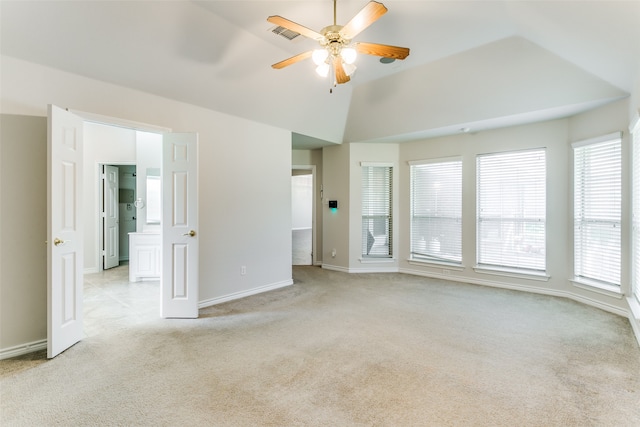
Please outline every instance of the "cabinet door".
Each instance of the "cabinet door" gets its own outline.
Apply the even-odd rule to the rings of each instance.
[[[141,244],[136,247],[137,257],[137,275],[139,278],[144,277],[159,277],[158,268],[157,256],[159,249],[157,245],[145,245]]]

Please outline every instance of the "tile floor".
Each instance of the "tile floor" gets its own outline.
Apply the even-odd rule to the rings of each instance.
[[[298,230],[292,230],[292,265],[312,265],[312,228],[308,229]]]
[[[97,273],[88,274],[84,275],[84,297],[83,301],[84,317],[84,331],[87,336],[91,336],[121,329],[125,329],[129,326],[160,318],[160,280],[133,282],[128,281],[128,264],[117,267]]]

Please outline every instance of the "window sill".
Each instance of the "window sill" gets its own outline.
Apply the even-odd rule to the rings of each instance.
[[[573,284],[576,287],[594,292],[619,299],[621,299],[623,295],[620,286],[611,285],[601,282],[578,277],[574,277],[574,278],[570,280]]]
[[[396,262],[396,258],[384,258],[380,257],[382,258],[359,258],[360,263],[366,264],[369,263],[392,263]]]
[[[408,258],[408,263],[412,265],[418,265],[427,267],[440,268],[445,268],[449,270],[460,271],[464,271],[465,269],[464,265],[442,261],[425,260]]]
[[[547,282],[551,277],[544,272],[540,272],[505,268],[496,267],[480,266],[476,266],[473,268],[476,273],[487,274],[509,277],[526,279],[530,280],[543,281]]]

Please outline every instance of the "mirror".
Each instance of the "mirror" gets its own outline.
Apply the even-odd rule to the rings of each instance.
[[[148,168],[146,176],[146,195],[147,199],[146,203],[147,211],[147,224],[161,224],[161,183],[160,168]]]

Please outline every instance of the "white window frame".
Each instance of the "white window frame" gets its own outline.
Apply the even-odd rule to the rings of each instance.
[[[462,267],[462,180],[463,168],[462,157],[448,157],[443,158],[409,161],[410,173],[410,262],[430,264],[441,264],[454,267]],[[439,181],[432,183],[437,187],[433,195],[429,188],[416,188],[428,184],[416,181],[416,175],[420,168],[428,169],[432,165],[435,173],[442,167],[442,172],[449,171],[457,171],[459,175],[448,175],[444,183]],[[454,241],[447,240],[446,228],[455,227]],[[446,211],[441,211],[442,205],[439,201],[445,201]],[[419,219],[427,222],[421,226],[415,223]],[[459,209],[450,208],[457,203]],[[421,192],[420,196],[417,201],[417,191]],[[424,205],[418,209],[417,204]]]
[[[549,277],[546,272],[546,236],[547,230],[546,223],[547,151],[545,146],[521,150],[478,154],[476,158],[476,265],[473,269],[477,272],[547,281]],[[511,183],[516,182],[520,186],[531,188],[535,193],[537,207],[542,203],[542,207],[532,208],[534,213],[521,211],[516,214],[511,213],[506,216],[482,213],[484,193],[489,197],[496,197],[501,206],[509,206],[506,198],[506,205],[499,195],[487,194],[482,186],[487,179],[498,179],[502,188],[502,181]],[[529,178],[520,180],[517,176],[513,176],[513,171],[505,170],[503,174],[498,172],[490,177],[483,175],[481,164],[485,159],[512,156],[523,154],[541,152],[543,156],[543,165],[536,165],[542,169],[543,180],[542,185],[535,185],[536,181]],[[499,224],[499,236],[493,239],[501,242],[504,246],[496,253],[490,256],[493,251],[486,247],[487,252],[483,253],[483,222]],[[516,229],[525,230],[527,225],[543,228],[542,236],[535,237],[535,233],[527,235],[534,239],[529,241],[523,232],[516,234]],[[502,233],[507,233],[509,238],[505,238]],[[504,257],[498,255],[504,251]],[[540,266],[540,256],[542,256],[542,263]]]
[[[640,303],[640,117],[631,128],[632,148],[632,169],[631,173],[632,179],[632,259],[631,264],[632,276],[632,292],[636,299],[636,302]]]
[[[394,176],[395,168],[393,163],[361,162],[361,240],[361,260],[370,262],[375,261],[387,261],[394,259],[393,230],[393,218]],[[367,168],[385,168],[389,170],[388,194],[385,195],[388,203],[387,212],[381,216],[380,212],[373,212],[375,206],[366,206],[366,201],[364,185],[364,173]],[[366,221],[372,219],[379,219],[384,217],[384,221],[386,230],[386,234],[378,234],[374,235],[375,230],[370,234],[365,232],[364,226]],[[388,248],[385,254],[380,254],[370,253],[381,247]],[[384,238],[387,240],[382,245],[378,245],[379,238]],[[368,227],[366,231],[371,231]]]
[[[621,293],[622,239],[621,229],[622,223],[622,135],[620,131],[599,137],[573,143],[573,156],[573,249],[574,253],[572,282],[577,286],[598,289],[619,294]],[[614,163],[607,163],[606,168],[618,167],[617,174],[604,192],[591,197],[583,191],[578,191],[585,186],[591,184],[580,176],[586,166],[577,164],[591,159],[584,158],[585,149],[590,148],[597,149],[610,143],[614,158],[608,159]],[[615,239],[617,229],[618,243],[617,247],[611,247],[608,254],[603,250],[609,245],[595,244],[587,240],[586,230],[587,226],[598,227],[602,230],[608,230],[606,237]],[[601,208],[597,215],[593,211],[594,202],[609,207],[613,206],[613,210],[607,212],[608,218],[604,218]],[[612,272],[607,281],[601,274],[594,271],[602,272],[607,264],[613,265],[609,270],[617,268],[617,272]],[[604,203],[601,198],[605,196],[611,199]],[[619,153],[615,159],[615,149]],[[589,176],[589,180],[599,179]],[[616,178],[619,182],[616,188]],[[590,212],[585,215],[585,209]],[[601,183],[603,178],[599,178]],[[605,228],[607,224],[611,226]]]

